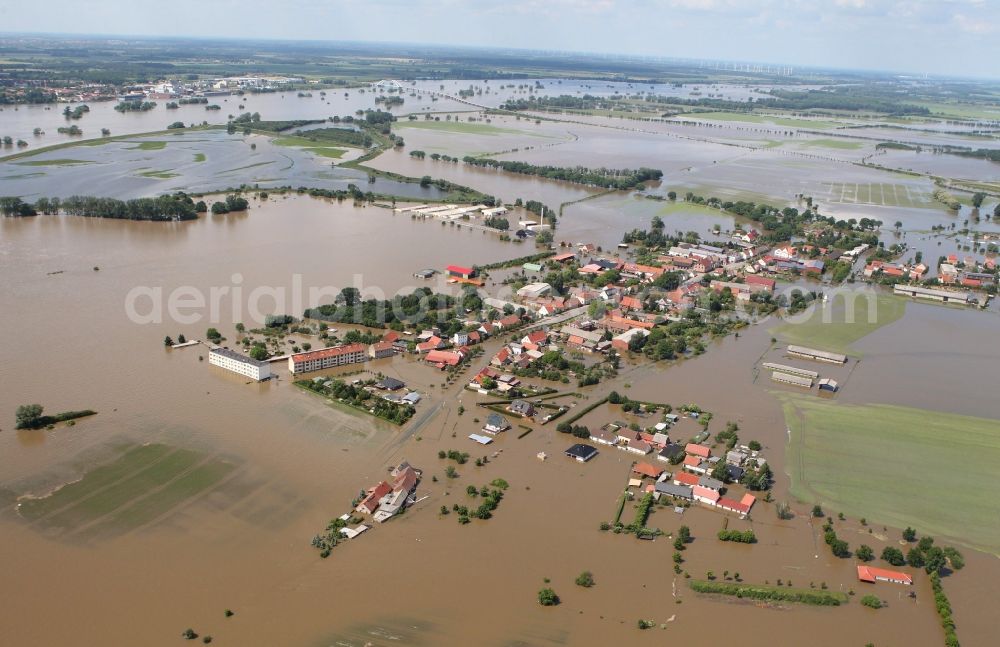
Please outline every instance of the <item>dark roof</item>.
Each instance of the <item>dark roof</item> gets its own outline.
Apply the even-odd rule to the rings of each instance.
[[[579,444],[576,444],[572,446],[565,451],[566,455],[573,458],[581,459],[585,461],[590,459],[598,453],[598,451],[595,447],[583,443]]]
[[[744,476],[745,470],[741,467],[734,465],[726,465],[726,470],[729,477],[734,481],[738,481]]]
[[[375,385],[376,387],[387,390],[397,390],[404,387],[405,383],[395,378],[389,377],[385,377]]]
[[[684,453],[684,448],[678,444],[674,443],[670,443],[663,448],[659,453],[659,455],[668,458]]]

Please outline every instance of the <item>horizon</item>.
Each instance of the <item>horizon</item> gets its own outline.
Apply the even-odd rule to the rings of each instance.
[[[517,0],[502,7],[467,6],[454,0],[420,0],[404,5],[397,0],[368,3],[361,12],[342,2],[326,4],[311,0],[292,0],[278,8],[260,0],[245,0],[241,14],[232,14],[231,3],[179,0],[167,6],[145,0],[125,4],[119,0],[98,0],[97,6],[83,7],[61,0],[53,3],[0,10],[6,35],[25,37],[191,39],[421,46],[666,59],[690,62],[748,62],[811,69],[991,80],[1000,79],[1000,73],[991,62],[1000,58],[1000,45],[992,38],[1000,28],[1000,8],[982,0],[936,0],[915,5],[887,0],[836,0],[831,3],[764,0],[751,7],[736,0],[656,0],[653,7],[638,7],[634,0],[616,3],[609,0],[554,0],[543,5],[535,0]],[[663,21],[648,20],[649,15],[663,13]],[[219,34],[217,25],[226,25],[226,35]],[[946,45],[940,48],[926,46],[936,41]]]

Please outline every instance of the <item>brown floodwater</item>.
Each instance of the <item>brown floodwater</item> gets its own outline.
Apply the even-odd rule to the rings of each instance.
[[[124,313],[125,296],[134,286],[233,288],[237,272],[245,295],[259,286],[292,287],[297,273],[305,285],[349,286],[355,274],[387,293],[426,284],[410,277],[417,268],[496,261],[525,253],[480,231],[392,215],[389,210],[299,198],[274,197],[243,215],[204,218],[188,223],[135,223],[55,217],[0,221],[0,327],[5,334],[0,397],[0,549],[6,568],[0,599],[5,609],[4,644],[172,645],[188,626],[224,645],[575,645],[699,643],[723,618],[744,644],[879,645],[938,645],[942,640],[926,580],[918,578],[915,603],[890,584],[874,587],[890,607],[875,613],[855,603],[839,608],[788,607],[781,609],[697,597],[673,574],[669,539],[646,542],[597,530],[612,517],[633,458],[610,448],[584,466],[561,456],[570,439],[546,425],[521,438],[518,426],[487,448],[465,438],[480,427],[477,396],[443,384],[443,375],[401,356],[365,367],[400,377],[426,395],[411,426],[401,429],[326,404],[294,388],[283,366],[278,381],[248,385],[199,361],[205,347],[164,350],[164,335],[201,338],[210,324],[234,340],[236,318],[225,300],[217,322],[134,324]],[[200,493],[147,524],[81,541],[46,532],[17,515],[15,497],[44,493],[114,459],[125,445],[160,442],[224,459],[235,465],[233,476],[211,492]],[[761,325],[712,346],[708,355],[671,366],[627,366],[618,379],[563,400],[581,408],[613,387],[637,398],[674,404],[696,403],[715,414],[714,431],[728,420],[739,421],[743,439],[758,438],[779,475],[783,473],[784,421],[777,401],[753,379],[753,365],[769,345],[769,332]],[[722,544],[712,537],[724,523],[723,515],[696,508],[679,517],[669,508],[656,508],[648,523],[669,532],[686,523],[695,535],[682,566],[695,576],[739,572],[748,583],[778,580],[861,592],[849,560],[833,560],[802,503],[794,520],[780,523],[764,503],[751,521],[729,520],[730,528],[753,527],[760,541],[753,547]],[[357,490],[384,477],[387,468],[404,458],[425,470],[420,502],[407,514],[319,558],[308,540],[331,519],[346,511]],[[972,553],[967,570],[946,582],[965,645],[987,644],[996,628],[987,583],[1000,572],[996,559]],[[492,519],[460,526],[455,515],[438,516],[440,506],[471,502],[464,489],[499,477],[512,484]],[[13,410],[28,401],[39,401],[51,412],[92,407],[99,415],[52,431],[14,432]],[[889,371],[960,370],[963,354],[863,363]],[[491,459],[485,467],[459,466],[460,478],[447,480],[437,450],[454,448]],[[895,335],[924,335],[922,309],[915,308],[891,328]],[[873,400],[893,402],[900,395],[881,374],[864,390]],[[563,601],[557,608],[541,608],[535,598],[547,577]],[[598,586],[583,590],[572,583],[581,570],[592,570]],[[589,424],[623,417],[606,406],[583,420]],[[635,626],[640,617],[664,625],[641,633]],[[787,480],[779,476],[774,497],[787,498]],[[688,421],[676,430],[678,437],[696,431]],[[980,401],[951,393],[963,407]],[[852,391],[865,376],[860,369],[851,378]],[[940,349],[952,349],[952,339],[937,338]],[[840,532],[861,531],[848,519]],[[264,303],[262,310],[298,312]]]

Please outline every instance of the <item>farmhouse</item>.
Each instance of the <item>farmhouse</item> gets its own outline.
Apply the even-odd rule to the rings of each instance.
[[[857,565],[858,580],[873,583],[877,581],[883,581],[908,585],[912,585],[912,577],[902,572],[883,569],[865,565]]]
[[[794,356],[817,361],[838,364],[844,364],[847,360],[846,355],[838,354],[795,345],[788,345],[787,350],[788,354]]]

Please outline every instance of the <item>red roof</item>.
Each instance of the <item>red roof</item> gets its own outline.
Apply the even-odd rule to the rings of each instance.
[[[897,571],[893,571],[865,565],[857,565],[858,579],[867,582],[874,582],[878,579],[890,580],[900,582],[907,584],[912,584],[912,578],[908,574]]]
[[[547,333],[541,330],[531,331],[527,336],[529,343],[539,344],[547,339]]]
[[[752,507],[756,500],[755,496],[748,493],[745,493],[740,502],[748,507]]]
[[[551,260],[558,262],[561,262],[575,258],[575,253],[565,253],[554,256]]]
[[[358,343],[344,345],[291,355],[293,363],[299,363],[334,357],[346,354],[350,354],[359,352],[364,353],[368,349],[365,345]]]
[[[762,285],[773,291],[775,289],[776,283],[774,279],[748,274],[745,278],[745,283],[752,285]]]
[[[701,464],[702,458],[693,455],[689,455],[685,457],[683,462],[684,466],[697,466]]]
[[[714,503],[720,499],[720,495],[717,491],[695,484],[692,491],[694,496],[708,499]]]
[[[462,358],[461,353],[450,351],[430,350],[424,360],[430,363],[441,363],[453,366],[461,362]]]
[[[392,485],[395,492],[401,490],[408,493],[416,486],[418,476],[416,472],[412,467],[408,466],[400,473],[397,476]]]
[[[371,348],[375,351],[391,350],[393,348],[393,344],[390,341],[384,340],[383,341],[377,342],[371,345]]]
[[[710,455],[710,449],[707,447],[692,443],[688,443],[685,448],[685,452],[690,455],[698,456],[704,458],[708,458]]]
[[[682,472],[674,473],[673,481],[681,485],[696,486],[699,481],[699,477],[693,474]]]
[[[626,308],[638,310],[642,310],[642,302],[638,298],[629,296],[622,297],[620,304],[622,308]]]
[[[717,505],[722,508],[734,511],[745,515],[750,510],[750,506],[744,504],[735,500],[723,497],[720,497],[717,502]]]
[[[465,275],[472,275],[474,272],[473,268],[466,267],[454,265],[450,265],[445,269],[450,273]]]
[[[495,323],[499,325],[504,328],[515,326],[521,322],[520,318],[517,314],[512,314],[502,318]]]
[[[358,507],[363,509],[371,513],[378,507],[378,503],[381,498],[393,490],[386,481],[381,481],[378,485],[370,489],[367,494]]]
[[[391,343],[397,341],[400,337],[399,333],[395,331],[390,331],[385,333],[382,338],[383,340]]]
[[[632,471],[643,476],[647,476],[654,479],[659,477],[663,470],[660,469],[646,462],[640,462],[633,466]]]

